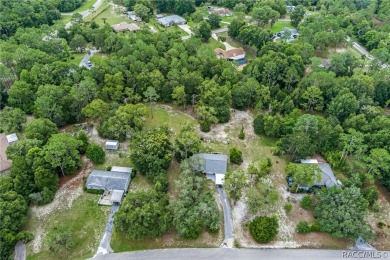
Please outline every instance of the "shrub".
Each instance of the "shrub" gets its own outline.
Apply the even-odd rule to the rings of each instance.
[[[291,203],[286,203],[284,207],[284,210],[288,213],[292,210],[292,206],[293,207]]]
[[[298,233],[305,234],[311,232],[311,228],[307,221],[302,221],[300,222],[299,222],[296,228],[296,232]]]
[[[238,137],[240,140],[244,140],[245,139],[245,135],[243,127],[242,127]]]
[[[372,211],[375,212],[379,212],[380,208],[379,204],[377,202],[375,203],[374,204],[371,208]]]
[[[309,195],[305,195],[300,202],[301,207],[307,210],[308,209],[311,207],[312,203],[312,197]]]
[[[62,224],[58,224],[53,227],[49,232],[47,236],[47,243],[51,252],[58,253],[66,251],[67,251],[73,247],[74,243],[74,237],[73,233],[69,228]]]
[[[229,153],[230,157],[231,164],[232,163],[237,164],[241,164],[243,161],[242,156],[242,152],[236,148],[234,147],[232,148],[231,148]]]
[[[106,169],[107,171],[111,171],[112,167],[113,166],[107,166]]]
[[[220,36],[218,37],[221,42],[226,42],[226,36]]]
[[[90,159],[95,163],[99,164],[104,163],[105,159],[105,153],[104,149],[100,146],[92,143],[93,144],[89,144],[86,152],[86,156]]]
[[[313,223],[315,224],[312,224],[310,228],[311,230],[311,232],[320,232],[321,231],[320,227],[318,223]]]
[[[386,224],[382,222],[378,222],[377,224],[378,228],[382,228],[381,229],[386,226]]]
[[[362,193],[364,198],[369,202],[369,205],[371,208],[378,199],[378,194],[377,190],[373,187],[369,187],[369,188],[364,189]]]
[[[205,121],[200,121],[200,130],[203,132],[210,132],[210,126],[211,124],[209,122]]]
[[[250,222],[249,227],[250,232],[254,239],[259,243],[266,243],[274,239],[278,232],[278,221],[277,217],[273,216],[274,217],[259,216],[261,217],[257,217],[252,221]]]

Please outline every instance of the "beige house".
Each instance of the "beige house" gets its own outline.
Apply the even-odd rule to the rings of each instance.
[[[222,58],[227,60],[230,61],[235,61],[239,63],[240,64],[245,64],[246,62],[246,53],[244,49],[242,48],[237,48],[229,50],[226,51],[220,48],[218,48],[214,50],[214,51],[218,58]]]
[[[132,23],[130,24],[125,22],[121,22],[123,23],[116,24],[112,26],[113,30],[116,32],[134,31],[137,31],[142,29],[137,25],[138,24]]]

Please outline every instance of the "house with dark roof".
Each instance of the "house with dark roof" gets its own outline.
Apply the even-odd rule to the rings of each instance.
[[[229,61],[233,61],[237,62],[241,65],[246,63],[246,53],[244,49],[242,48],[237,48],[231,49],[226,51],[220,48],[216,48],[214,51],[218,58],[222,58],[227,60]]]
[[[317,164],[321,170],[321,178],[320,180],[315,182],[313,186],[323,187],[327,187],[340,186],[340,183],[336,178],[332,170],[330,165],[327,163],[318,162],[316,159],[309,159],[307,160],[303,159],[302,158],[301,163],[306,164]]]
[[[177,15],[169,15],[171,16],[167,16],[159,18],[156,19],[158,23],[165,27],[170,27],[176,25],[181,25],[186,24],[186,20],[183,18]]]
[[[93,170],[90,174],[87,179],[86,184],[87,189],[101,190],[108,191],[112,191],[117,190],[127,192],[129,185],[131,181],[131,170],[129,167],[130,171],[125,172],[115,171]]]
[[[201,169],[198,169],[201,171],[206,174],[206,178],[209,179],[213,180],[216,184],[217,185],[223,185],[224,181],[225,174],[227,171],[227,166],[228,158],[226,155],[220,154],[210,154],[201,153],[193,155],[193,157],[197,158],[195,157],[201,158],[202,163],[201,164]]]
[[[199,153],[201,154],[196,154],[193,156],[202,158],[204,163],[203,162],[201,171],[207,174],[214,174],[212,175],[219,174],[225,174],[227,170],[227,163],[228,159],[227,155],[219,154],[211,154]]]

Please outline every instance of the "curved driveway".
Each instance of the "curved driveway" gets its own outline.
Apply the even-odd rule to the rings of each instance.
[[[199,249],[195,248],[193,249],[160,249],[111,254],[95,257],[94,260],[121,260],[130,259],[134,260],[159,259],[169,260],[198,259],[215,259],[219,260],[230,259],[261,259],[284,260],[306,260],[337,259],[343,259],[343,251],[339,250],[322,250],[300,249],[238,249],[216,248],[209,248]]]

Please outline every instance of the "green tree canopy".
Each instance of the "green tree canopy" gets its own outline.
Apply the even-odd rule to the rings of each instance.
[[[45,144],[50,137],[54,134],[58,133],[58,129],[55,123],[51,122],[49,119],[43,118],[39,118],[33,120],[28,123],[25,130],[25,134],[26,138],[31,139],[35,139],[40,140]]]
[[[117,229],[125,232],[127,236],[133,239],[148,238],[154,238],[162,236],[170,227],[172,223],[172,214],[168,206],[169,204],[169,200],[168,195],[156,192],[157,191],[140,191],[138,192],[133,192],[128,194],[124,200],[119,210],[115,215],[115,226]]]
[[[338,187],[330,187],[332,188],[322,189],[317,195],[318,202],[313,214],[317,219],[322,231],[328,232],[334,236],[340,238],[345,237],[354,241],[356,239],[360,236],[367,240],[373,237],[369,226],[366,222],[365,219],[367,212],[368,204],[367,200],[365,200],[357,187],[352,187],[341,189]]]

